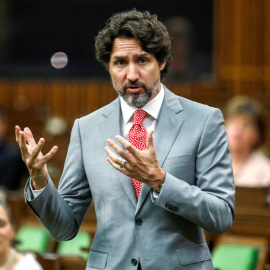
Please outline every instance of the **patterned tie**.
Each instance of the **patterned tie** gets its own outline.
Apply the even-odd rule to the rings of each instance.
[[[130,130],[128,136],[128,141],[136,148],[140,150],[144,150],[146,148],[146,144],[147,132],[145,128],[142,123],[145,118],[147,114],[145,111],[139,109],[135,111],[134,116],[133,125]],[[143,184],[139,181],[133,178],[131,178],[131,179],[135,193],[137,200],[138,200],[140,193],[142,185]]]

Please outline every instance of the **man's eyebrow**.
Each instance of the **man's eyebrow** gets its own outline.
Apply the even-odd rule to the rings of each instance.
[[[149,56],[150,54],[146,52],[142,52],[144,53],[135,54],[132,56],[136,59],[143,57]],[[124,59],[128,57],[127,55],[116,55],[112,57],[114,60],[119,60]]]
[[[146,52],[142,52],[144,53],[136,54],[134,56],[135,58],[139,58],[143,57],[150,56],[150,54]]]
[[[116,55],[112,57],[112,58],[116,60],[120,59],[124,59],[127,58],[127,55]]]

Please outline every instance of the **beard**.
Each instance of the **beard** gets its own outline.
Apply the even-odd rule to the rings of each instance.
[[[133,106],[139,108],[143,107],[151,98],[157,91],[159,83],[159,80],[155,81],[152,86],[148,87],[143,83],[138,81],[136,82],[129,82],[123,85],[121,90],[117,88],[113,81],[112,82],[114,88],[117,92],[119,96],[121,96],[126,103],[131,106]],[[127,93],[127,88],[131,86],[134,87],[140,87],[144,89],[143,93]]]

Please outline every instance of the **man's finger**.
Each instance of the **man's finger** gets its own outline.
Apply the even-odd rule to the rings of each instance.
[[[54,146],[47,154],[43,156],[40,160],[42,162],[42,166],[43,165],[52,159],[58,150],[58,146]]]
[[[136,149],[132,144],[119,135],[116,136],[117,141],[121,143],[132,155],[136,157],[139,152],[140,154],[140,150]]]
[[[41,151],[44,145],[45,141],[45,139],[44,138],[40,138],[39,142],[38,143],[33,149],[31,155],[30,162],[35,160],[37,158]]]
[[[154,130],[151,130],[147,135],[147,144],[146,149],[154,149],[154,143],[153,136]]]
[[[121,168],[118,163],[113,162],[113,160],[108,157],[107,156],[107,160],[111,165],[112,166],[117,170],[126,175],[127,175],[127,172],[126,168]]]
[[[120,170],[120,166],[114,163],[113,160],[108,157],[107,157],[106,161],[107,160],[114,168],[118,170],[119,168]]]
[[[36,146],[36,142],[31,131],[27,126],[25,129],[24,127],[24,131],[25,137],[30,146],[33,148]]]
[[[17,144],[20,145],[20,134],[19,134],[21,130],[19,126],[16,125],[15,128],[15,136]]]
[[[29,154],[28,149],[26,144],[26,140],[24,136],[24,132],[23,131],[19,131],[19,144],[23,158],[26,158]]]
[[[117,156],[107,147],[105,147],[105,150],[109,158],[115,163],[119,165],[122,163],[122,159]]]
[[[129,153],[124,150],[116,143],[111,139],[108,139],[107,141],[110,146],[114,149],[116,153],[126,160],[129,161],[130,161],[131,155],[127,154]]]

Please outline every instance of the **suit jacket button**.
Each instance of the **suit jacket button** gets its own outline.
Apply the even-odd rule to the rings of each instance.
[[[144,223],[143,222],[141,218],[137,218],[135,221],[136,225],[140,226]]]
[[[137,265],[137,260],[133,258],[132,260],[131,258],[131,264],[135,266]]]
[[[172,211],[173,211],[172,208],[173,210],[173,205],[169,203],[166,203],[165,206],[166,208]]]

